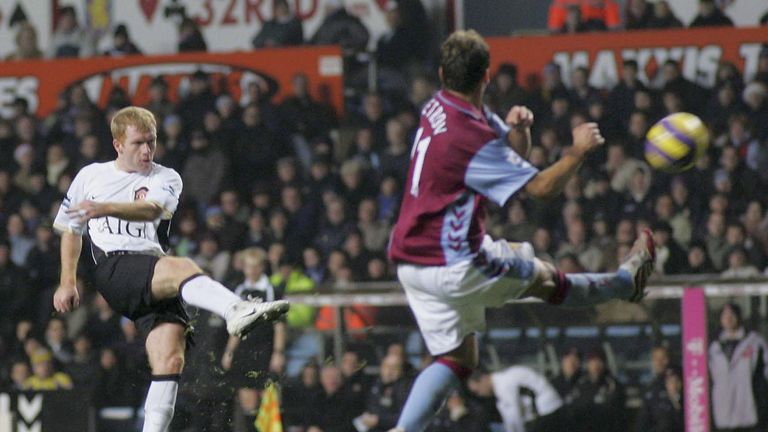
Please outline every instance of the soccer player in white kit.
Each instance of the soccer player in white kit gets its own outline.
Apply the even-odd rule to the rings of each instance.
[[[483,95],[489,80],[490,53],[486,42],[475,31],[457,31],[442,44],[439,74],[444,88],[422,107],[420,122],[412,150],[410,166],[400,213],[391,237],[389,256],[398,265],[397,273],[428,349],[436,360],[421,372],[414,384],[394,431],[419,432],[425,428],[449,392],[466,380],[479,361],[475,333],[485,330],[485,308],[501,306],[511,299],[532,297],[569,307],[584,307],[614,299],[638,301],[643,298],[647,278],[653,270],[654,246],[649,230],[640,234],[628,257],[616,273],[594,274],[562,274],[550,264],[536,259],[531,244],[492,239],[485,234],[485,200],[492,200],[501,207],[517,192],[523,190],[532,198],[552,198],[559,194],[589,153],[604,143],[596,123],[586,123],[573,130],[573,146],[552,166],[540,171],[524,160],[530,149],[530,129],[534,116],[526,107],[514,106],[503,121],[483,106]]]
[[[289,309],[287,301],[264,302],[244,301],[225,287],[209,277],[190,259],[166,256],[159,241],[158,228],[162,220],[170,220],[177,207],[182,188],[182,180],[177,172],[153,162],[157,135],[156,121],[151,111],[138,107],[127,107],[117,112],[111,123],[112,141],[117,154],[115,161],[86,165],[75,177],[55,219],[54,226],[61,235],[61,281],[53,299],[55,310],[65,313],[79,306],[80,300],[76,284],[76,269],[82,246],[82,235],[89,234],[92,246],[91,254],[96,264],[94,280],[97,289],[115,311],[135,321],[137,328],[146,335],[146,348],[152,375],[152,380],[145,402],[144,432],[165,432],[173,417],[179,377],[183,368],[188,326],[188,319],[181,300],[220,315],[226,320],[228,333],[240,337],[260,323],[277,319]]]

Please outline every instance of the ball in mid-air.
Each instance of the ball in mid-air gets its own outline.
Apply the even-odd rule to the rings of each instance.
[[[703,122],[696,116],[690,113],[678,112],[665,117],[652,126],[646,135],[645,148],[645,158],[653,168],[668,172],[680,172],[691,168],[706,151],[709,143],[709,133]]]

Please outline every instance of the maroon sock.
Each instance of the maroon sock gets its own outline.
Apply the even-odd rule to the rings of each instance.
[[[549,304],[558,305],[562,304],[565,298],[570,287],[570,283],[564,273],[558,270],[555,274],[555,289],[554,291],[547,301]]]

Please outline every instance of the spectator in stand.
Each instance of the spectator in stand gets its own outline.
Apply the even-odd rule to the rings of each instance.
[[[309,425],[311,412],[308,408],[313,407],[321,397],[322,391],[319,384],[319,369],[317,365],[314,361],[309,361],[302,368],[298,377],[293,379],[289,379],[283,387],[281,403],[282,401],[281,411],[283,422],[287,432],[291,432],[304,431]]]
[[[331,365],[324,365],[320,373],[321,394],[317,401],[314,405],[306,407],[309,418],[307,432],[351,432],[355,430],[352,424],[353,419],[360,413],[348,409],[352,402],[351,395],[343,385],[343,377],[338,367]]]
[[[13,263],[10,257],[10,246],[7,241],[0,239],[0,314],[3,318],[0,322],[0,336],[7,341],[13,330],[13,323],[17,321],[28,314],[28,303],[29,287],[27,283],[27,276],[23,269]]]
[[[637,430],[652,432],[672,432],[684,430],[683,393],[683,385],[681,371],[677,368],[666,368],[661,374],[662,386],[655,392],[644,398],[643,405],[638,416],[637,425]]]
[[[162,137],[167,151],[171,151],[177,147],[179,134],[168,130],[173,126],[165,121],[175,112],[176,107],[174,103],[170,101],[168,90],[168,84],[162,76],[158,75],[152,79],[149,89],[149,102],[144,106],[156,116],[158,124],[163,126],[162,131],[158,131]],[[181,123],[178,123],[180,132]]]
[[[120,57],[130,55],[142,54],[141,50],[139,49],[131,39],[126,25],[121,23],[117,25],[113,33],[112,47],[104,51],[103,55],[115,57]]]
[[[667,0],[656,0],[653,5],[653,14],[648,23],[648,28],[657,29],[663,29],[682,28],[683,26],[682,22],[675,16]]]
[[[719,430],[737,430],[752,431],[765,430],[765,411],[768,407],[768,343],[758,333],[745,329],[740,306],[728,302],[721,310],[719,315],[721,330],[709,347],[709,367],[712,385],[713,424]]]
[[[518,71],[516,65],[509,63],[500,64],[492,81],[489,85],[487,97],[488,106],[495,112],[500,115],[508,112],[514,105],[523,105],[528,97],[527,93],[518,83]]]
[[[662,68],[662,92],[671,91],[677,93],[682,99],[684,107],[689,107],[693,113],[699,114],[705,105],[707,100],[708,92],[700,86],[685,78],[682,74],[679,62],[671,59],[665,62]]]
[[[572,418],[577,421],[573,430],[588,431],[621,432],[625,430],[626,423],[625,402],[625,394],[623,385],[608,371],[604,352],[600,348],[587,353],[586,374],[582,376],[576,386],[577,395],[572,405]]]
[[[378,66],[383,69],[379,72],[386,74],[396,73],[402,75],[388,78],[391,79],[398,79],[405,82],[405,76],[411,71],[419,71],[423,69],[425,60],[428,56],[429,43],[424,38],[423,29],[426,23],[422,22],[410,22],[406,21],[398,1],[390,0],[385,3],[385,16],[388,29],[378,40],[376,49],[375,58]],[[394,84],[388,82],[385,86],[389,87]]]
[[[37,31],[33,24],[25,21],[19,24],[14,41],[17,49],[6,56],[5,60],[10,61],[15,61],[40,59],[44,56],[38,45]]]
[[[588,107],[589,101],[599,97],[599,93],[597,89],[593,87],[589,84],[590,70],[585,67],[577,67],[572,71],[571,78],[571,84],[569,94],[572,106],[576,109],[587,111]]]
[[[70,377],[66,374],[58,371],[54,368],[53,357],[47,349],[43,348],[39,348],[30,355],[30,359],[32,366],[33,374],[25,381],[23,386],[24,390],[39,391],[67,390],[73,388],[72,381]]]
[[[10,362],[9,373],[8,377],[10,382],[7,390],[14,391],[24,391],[26,381],[31,377],[31,370],[27,360],[17,359]]]
[[[327,134],[335,125],[333,108],[328,105],[318,101],[310,94],[310,85],[308,76],[303,73],[297,73],[292,80],[292,94],[284,99],[280,106],[280,111],[285,118],[286,124],[292,128],[292,132],[300,135],[308,141]]]
[[[684,271],[685,274],[714,274],[716,271],[709,257],[705,243],[698,241],[694,241],[689,246],[687,254],[687,264]]]
[[[558,375],[552,380],[552,384],[557,391],[566,406],[573,403],[578,395],[577,390],[577,384],[581,378],[582,373],[581,366],[581,352],[576,348],[571,346],[562,356],[560,362],[560,370]],[[570,411],[570,408],[565,409]]]
[[[222,151],[209,142],[208,136],[202,130],[196,130],[191,133],[190,140],[190,153],[186,160],[182,174],[185,180],[185,186],[181,197],[193,200],[200,209],[204,209],[207,204],[211,201],[227,180],[229,162]]]
[[[74,352],[72,359],[65,367],[65,371],[72,379],[74,387],[85,395],[90,402],[94,390],[98,381],[98,376],[93,372],[99,368],[95,353],[93,352],[90,341],[86,335],[82,334],[75,339],[73,344]]]
[[[746,85],[741,96],[746,107],[746,111],[750,118],[752,124],[756,126],[756,137],[760,139],[764,139],[768,138],[768,124],[764,120],[768,114],[768,83],[759,81],[755,81]],[[765,58],[767,55],[761,55],[761,58]]]
[[[730,248],[726,258],[727,264],[727,268],[720,274],[725,278],[746,279],[760,277],[760,271],[747,260],[747,254],[743,247],[739,246]]]
[[[495,426],[503,427],[497,422],[493,427],[489,420],[489,416],[485,409],[472,398],[467,398],[459,391],[455,389],[448,397],[446,401],[445,408],[439,412],[436,418],[428,428],[429,432],[479,432],[496,430]]]
[[[188,17],[184,17],[179,26],[178,47],[178,53],[191,52],[207,51],[207,44],[199,27],[195,20]]]
[[[183,96],[177,105],[176,110],[183,120],[182,126],[186,129],[196,129],[201,130],[203,126],[205,114],[215,106],[216,99],[211,87],[210,77],[207,73],[201,70],[197,70],[191,75],[187,94]]]
[[[357,229],[359,229],[363,237],[365,248],[373,252],[382,252],[386,246],[389,236],[390,226],[385,221],[377,220],[377,205],[375,199],[371,198],[365,198],[359,203],[357,211]]]
[[[89,316],[85,327],[87,336],[91,340],[93,348],[97,350],[123,340],[123,336],[120,321],[121,317],[114,313],[105,300],[101,295],[97,293],[94,298],[92,311]]]
[[[353,227],[348,220],[346,212],[346,204],[341,198],[335,197],[327,205],[326,212],[315,239],[315,244],[323,255],[327,255],[333,250],[341,247],[347,235]]]
[[[73,357],[73,347],[71,342],[67,337],[66,323],[62,318],[53,317],[47,322],[45,333],[45,342],[47,347],[50,351],[57,363],[61,365],[65,365],[71,362]]]
[[[243,125],[235,141],[234,175],[236,184],[242,194],[250,192],[258,182],[271,180],[275,171],[274,168],[280,155],[277,141],[274,135],[264,123],[260,107],[256,104],[249,104],[243,109],[242,120]]]
[[[699,9],[698,13],[690,24],[691,28],[699,27],[718,26],[734,26],[733,22],[719,7],[715,0],[699,0]]]
[[[199,246],[199,252],[192,259],[201,269],[207,273],[214,279],[221,282],[224,281],[231,261],[231,255],[229,251],[220,249],[219,242],[213,233],[209,232],[201,236]]]
[[[71,6],[63,6],[57,12],[55,29],[51,37],[50,47],[48,53],[48,57],[58,58],[71,57],[89,57],[93,55],[95,51],[95,44],[93,39],[88,30],[80,27],[78,23],[75,9]]]
[[[670,366],[670,356],[668,348],[662,345],[657,345],[652,348],[650,353],[651,367],[651,374],[648,382],[644,389],[643,399],[647,401],[666,391],[666,379],[667,371]]]
[[[559,31],[565,23],[569,7],[576,6],[579,8],[582,22],[586,23],[594,29],[604,29],[615,30],[621,27],[621,15],[619,5],[613,0],[553,0],[549,8],[548,25],[549,30],[553,32]]]
[[[372,387],[367,395],[367,402],[364,413],[355,419],[354,423],[358,430],[364,430],[374,432],[386,432],[396,425],[398,417],[410,390],[411,380],[404,376],[402,361],[398,356],[388,355],[381,360],[379,377]]]
[[[634,30],[650,28],[650,22],[653,16],[652,6],[650,6],[646,0],[629,0],[625,6],[625,14],[624,27],[628,30]]]
[[[132,398],[131,388],[122,360],[112,348],[107,347],[101,350],[99,358],[99,367],[97,371],[97,384],[94,390],[93,399],[94,404],[97,409],[97,424],[98,430],[107,430],[123,422],[113,420],[107,416],[102,414],[102,409],[109,408],[118,408],[132,407],[134,402]]]
[[[672,236],[672,227],[668,222],[662,221],[658,221],[653,226],[654,239],[656,243],[656,258],[655,269],[658,274],[665,275],[680,274],[684,272],[686,263],[686,254],[684,250]]]
[[[253,48],[278,47],[300,45],[304,43],[303,27],[300,19],[292,13],[287,0],[276,0],[273,4],[273,16],[271,20],[264,22],[262,28],[252,41]]]
[[[342,0],[330,0],[324,2],[325,6],[325,16],[319,27],[309,42],[315,45],[341,45],[342,49],[354,52],[361,52],[365,50],[368,44],[369,36],[368,30],[359,18],[349,13],[344,6]]]

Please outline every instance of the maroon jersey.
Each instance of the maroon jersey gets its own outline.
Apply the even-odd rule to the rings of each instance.
[[[485,232],[484,221],[485,217],[484,200],[488,198],[502,207],[510,197],[524,186],[538,171],[509,147],[507,139],[508,127],[499,117],[487,110],[482,111],[444,90],[437,93],[422,109],[420,122],[411,153],[411,161],[398,220],[393,230],[389,250],[390,257],[395,261],[424,265],[448,265],[471,258],[477,253]]]

